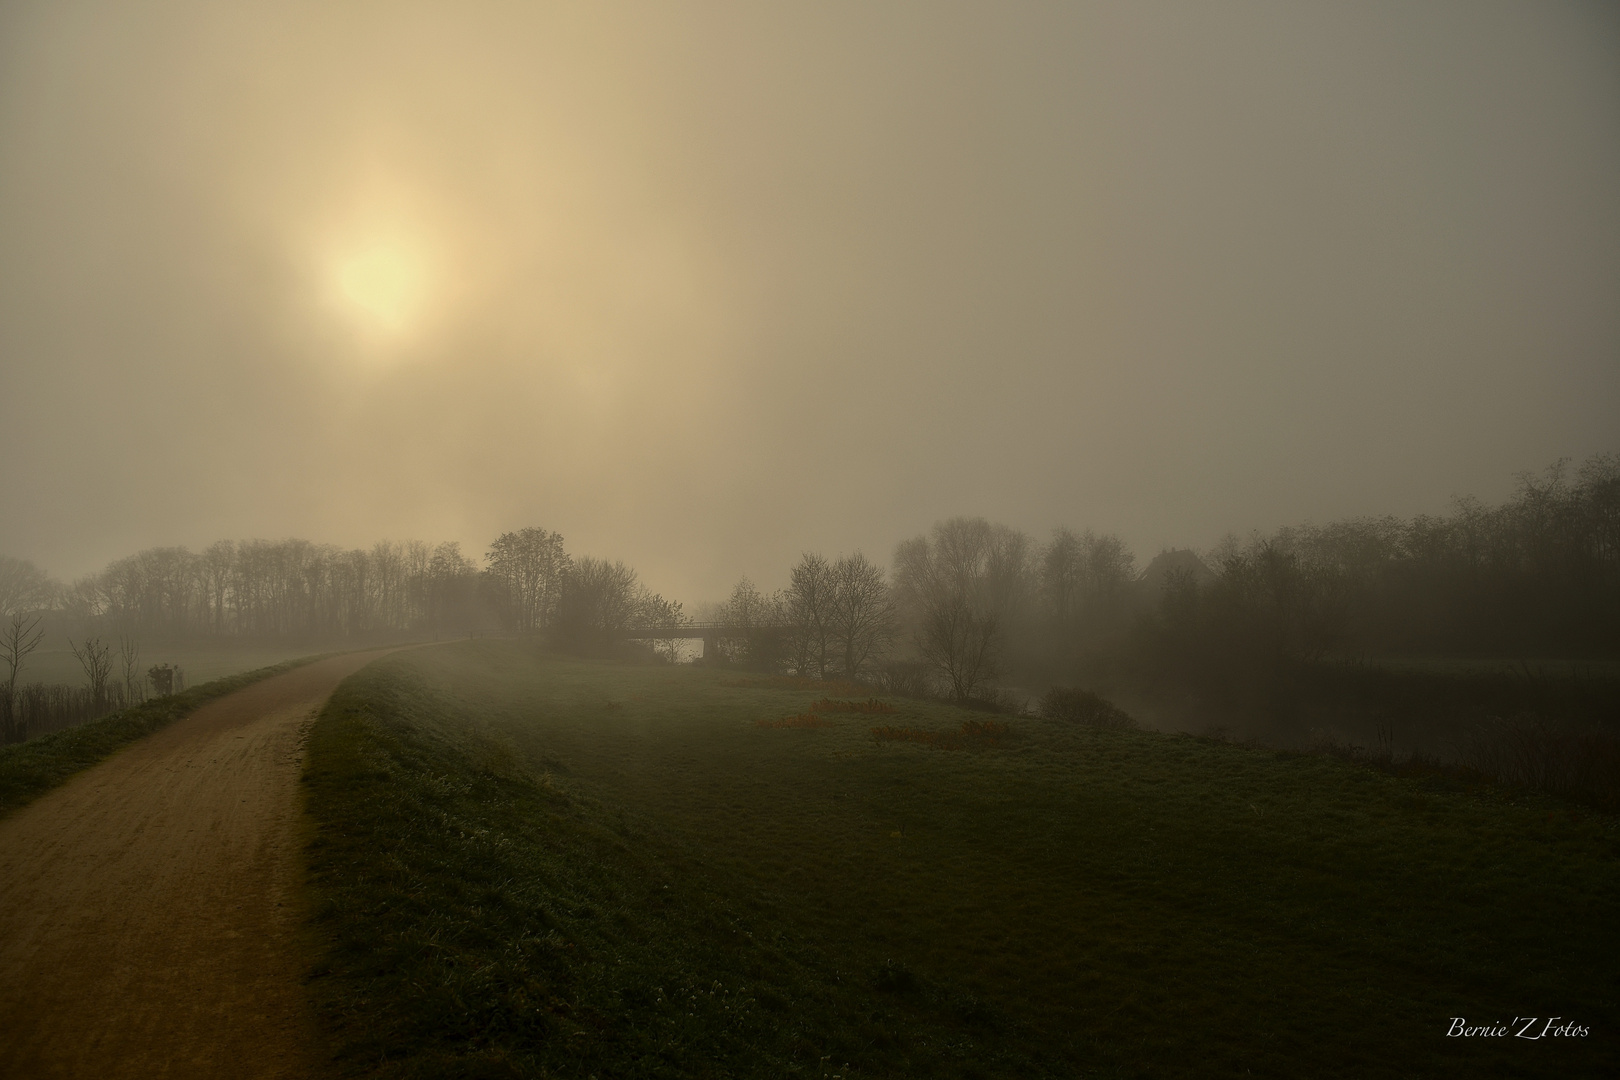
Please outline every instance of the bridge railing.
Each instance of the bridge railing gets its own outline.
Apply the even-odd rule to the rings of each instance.
[[[682,623],[684,624],[627,629],[619,632],[619,636],[630,639],[717,638],[745,638],[754,636],[783,634],[793,628],[786,624],[762,624],[744,625],[721,623]]]

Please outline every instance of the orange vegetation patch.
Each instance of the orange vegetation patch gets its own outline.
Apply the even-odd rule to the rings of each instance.
[[[894,706],[872,697],[866,701],[834,700],[829,698],[824,698],[810,704],[809,711],[813,713],[830,712],[837,713],[841,712],[867,714],[891,714],[899,712]]]
[[[1010,732],[1010,726],[1006,722],[969,720],[963,722],[958,731],[931,731],[907,727],[892,727],[888,726],[873,728],[872,735],[876,741],[906,741],[919,743],[940,749],[959,749],[999,744]]]
[[[811,711],[777,720],[760,719],[755,721],[756,727],[765,728],[813,728],[834,726],[832,722]]]
[[[835,726],[819,714],[826,713],[890,714],[898,711],[895,707],[875,698],[864,701],[837,700],[829,698],[823,698],[812,703],[806,712],[779,720],[756,720],[756,726],[763,728],[813,728]]]

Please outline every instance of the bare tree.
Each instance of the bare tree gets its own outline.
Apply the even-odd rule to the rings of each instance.
[[[831,568],[832,598],[829,631],[842,665],[842,673],[847,679],[858,679],[870,663],[880,658],[897,633],[895,606],[882,568],[872,563],[860,551],[851,556],[839,559]]]
[[[925,659],[947,679],[953,699],[964,700],[972,698],[998,675],[1002,641],[1000,621],[994,614],[976,610],[963,594],[947,591],[925,610],[917,640],[919,650]]]
[[[716,615],[716,621],[732,626],[745,629],[778,623],[782,620],[782,601],[780,596],[768,596],[760,592],[750,579],[745,576],[734,587],[731,596]]]
[[[781,640],[776,628],[787,622],[786,602],[782,593],[765,595],[745,576],[735,585],[729,600],[714,613],[713,621],[742,631],[742,637],[706,639],[705,649],[712,643],[720,655],[716,657],[705,656],[705,663],[720,659],[727,662],[772,668],[780,659]]]
[[[643,629],[666,628],[678,628],[688,621],[680,602],[667,600],[638,582],[634,607],[633,627]],[[656,654],[667,661],[674,662],[678,656],[677,638],[652,638],[652,646]]]
[[[1041,554],[1041,591],[1046,611],[1056,629],[1069,633],[1092,632],[1116,625],[1124,616],[1128,591],[1135,576],[1134,556],[1120,538],[1110,535],[1099,536],[1088,530],[1081,535],[1060,527]]]
[[[557,628],[565,641],[577,648],[598,648],[631,627],[636,613],[636,573],[623,563],[585,557],[574,562],[563,584]]]
[[[947,561],[925,537],[918,537],[897,547],[895,576],[911,622],[913,642],[921,656],[946,680],[953,698],[968,699],[983,681],[994,677],[998,624],[993,612],[975,609],[970,599],[970,582],[959,580]]]
[[[895,577],[897,600],[919,652],[946,681],[954,698],[968,699],[996,678],[1009,626],[1016,624],[1024,613],[1030,591],[1030,544],[1026,535],[980,518],[956,518],[935,525],[931,535],[902,542],[895,552]]]
[[[556,629],[560,640],[575,649],[596,650],[610,646],[614,641],[639,636],[636,632],[680,625],[686,620],[680,603],[667,600],[638,581],[635,571],[621,562],[584,557],[574,561],[563,582]],[[675,647],[673,639],[655,642],[655,648],[672,659]]]
[[[0,554],[0,618],[18,611],[34,610],[46,604],[52,589],[51,582],[41,570],[31,562]]]
[[[502,534],[492,543],[486,557],[487,573],[496,584],[506,605],[509,620],[519,631],[534,631],[547,628],[554,622],[570,560],[563,547],[563,537],[557,533],[533,527]]]
[[[99,637],[92,637],[75,646],[70,640],[70,648],[86,674],[94,706],[99,709],[105,705],[107,700],[106,688],[112,668],[111,648],[100,641]]]
[[[476,581],[476,566],[461,552],[458,542],[444,542],[434,547],[426,569],[425,592],[429,625],[435,634],[447,627],[460,616],[463,620],[469,618]]]
[[[126,697],[126,703],[132,705],[136,703],[140,690],[144,689],[144,681],[138,677],[139,645],[137,640],[128,636],[121,636],[119,654],[123,672],[123,679]]]
[[[199,569],[211,633],[217,636],[225,633],[225,611],[236,555],[234,542],[222,540],[210,545],[201,556]]]
[[[790,584],[785,594],[788,620],[793,627],[793,649],[795,665],[800,674],[825,678],[832,655],[832,629],[834,613],[835,591],[832,568],[820,554],[805,553],[790,573]]]
[[[43,637],[42,616],[38,614],[27,614],[13,611],[6,626],[0,632],[0,657],[8,666],[5,704],[9,715],[15,701],[16,683],[23,662],[39,645]]]

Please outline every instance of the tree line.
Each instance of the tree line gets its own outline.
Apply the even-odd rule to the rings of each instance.
[[[1510,500],[1492,508],[1466,498],[1446,515],[1352,519],[1224,540],[1208,553],[1163,552],[1143,569],[1117,535],[1059,528],[1044,543],[1017,529],[972,517],[953,518],[897,545],[888,571],[859,552],[834,559],[808,552],[787,572],[787,587],[767,595],[745,578],[706,618],[746,630],[713,658],[822,678],[871,679],[970,700],[1011,679],[1027,687],[1079,678],[1188,679],[1203,671],[1249,669],[1349,655],[1620,656],[1620,458],[1601,454],[1574,470],[1562,461],[1539,476],[1526,476]],[[21,560],[0,557],[0,621],[48,609],[87,636],[331,640],[391,633],[441,633],[500,627],[579,647],[600,647],[644,629],[681,624],[683,607],[648,589],[624,563],[571,555],[556,532],[526,527],[492,540],[479,566],[454,543],[386,542],[351,551],[301,540],[218,542],[197,553],[180,547],[150,548],[64,587]]]
[[[345,549],[301,540],[218,542],[196,553],[184,547],[159,547],[113,561],[102,571],[63,585],[26,561],[0,555],[0,620],[19,619],[24,630],[42,613],[61,621],[77,636],[175,641],[214,639],[332,641],[392,633],[450,633],[499,628],[520,632],[553,632],[569,639],[601,638],[635,627],[680,623],[682,606],[653,592],[624,563],[569,555],[560,535],[537,527],[500,534],[489,546],[482,569],[454,543],[381,542],[368,549]]]
[[[1166,684],[1262,677],[1283,667],[1356,656],[1428,656],[1500,658],[1591,658],[1620,656],[1620,457],[1599,454],[1576,469],[1561,461],[1539,476],[1522,476],[1518,490],[1499,507],[1461,498],[1450,514],[1350,519],[1225,539],[1209,552],[1164,551],[1140,570],[1131,549],[1116,535],[1059,528],[1044,543],[1017,529],[976,517],[955,517],[897,545],[888,574],[859,553],[833,562],[809,552],[789,571],[787,588],[765,595],[745,577],[710,617],[734,626],[784,626],[783,638],[764,635],[728,646],[728,658],[811,677],[868,678],[965,700],[992,695],[998,683],[1013,681],[1027,688],[1061,682]]]
[[[542,635],[560,647],[593,652],[613,647],[639,628],[676,626],[686,620],[681,606],[648,589],[625,563],[567,554],[561,535],[536,527],[501,534],[489,545],[482,570],[453,543],[385,542],[352,551],[302,540],[217,542],[197,553],[182,547],[153,548],[112,562],[102,571],[64,585],[24,560],[0,555],[0,742],[18,741],[184,688],[184,673],[170,664],[141,664],[141,643],[213,640],[283,641],[309,645],[392,635],[445,634],[495,628]],[[82,688],[23,682],[24,669],[44,638],[48,622],[85,672]],[[672,642],[652,642],[653,648],[673,657]]]
[[[1023,669],[1023,656],[1041,651],[1043,637],[1070,635],[1113,624],[1127,613],[1135,577],[1133,556],[1118,537],[1059,529],[1045,546],[1020,531],[979,518],[961,517],[938,523],[930,532],[899,544],[888,572],[860,552],[830,560],[818,553],[805,553],[789,571],[787,587],[765,595],[746,577],[736,584],[728,601],[707,612],[707,619],[746,631],[735,641],[721,643],[728,661],[770,667],[807,678],[872,679],[899,691],[941,693],[960,700],[978,698],[1006,673]]]
[[[1599,454],[1574,471],[1561,461],[1538,476],[1524,475],[1514,496],[1495,508],[1463,498],[1448,515],[1364,518],[1281,529],[1269,536],[1225,540],[1211,555],[1214,576],[1201,584],[1183,576],[1169,579],[1154,623],[1162,662],[1185,667],[1197,655],[1266,663],[1309,662],[1331,655],[1420,655],[1520,659],[1593,659],[1620,656],[1620,457]]]
[[[789,572],[789,586],[769,595],[763,594],[746,576],[736,584],[728,601],[707,613],[708,620],[744,631],[739,638],[719,643],[724,653],[718,660],[781,669],[806,677],[856,679],[868,677],[886,658],[900,628],[895,600],[883,569],[859,552],[830,562],[819,554],[806,553]]]

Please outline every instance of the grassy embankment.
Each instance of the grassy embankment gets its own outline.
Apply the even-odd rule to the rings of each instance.
[[[351,1071],[406,1076],[958,1076],[1195,1075],[1318,1076],[1595,1075],[1614,1064],[1620,921],[1620,832],[1615,819],[1530,796],[1183,737],[1009,719],[1003,735],[981,715],[903,699],[892,716],[835,712],[773,728],[827,693],[693,668],[632,667],[533,657],[522,643],[476,641],[388,657],[343,684],[312,731],[306,780],[314,831],[309,863],[323,963],[310,984]],[[1591,1029],[1586,1039],[1447,1039],[1452,1016],[1489,1022],[1559,1015]],[[873,738],[876,727],[955,735],[928,741]]]
[[[156,698],[106,717],[0,749],[0,817],[23,805],[132,742],[192,712],[208,702],[264,679],[321,658],[314,656],[286,661],[214,680],[165,697]]]

